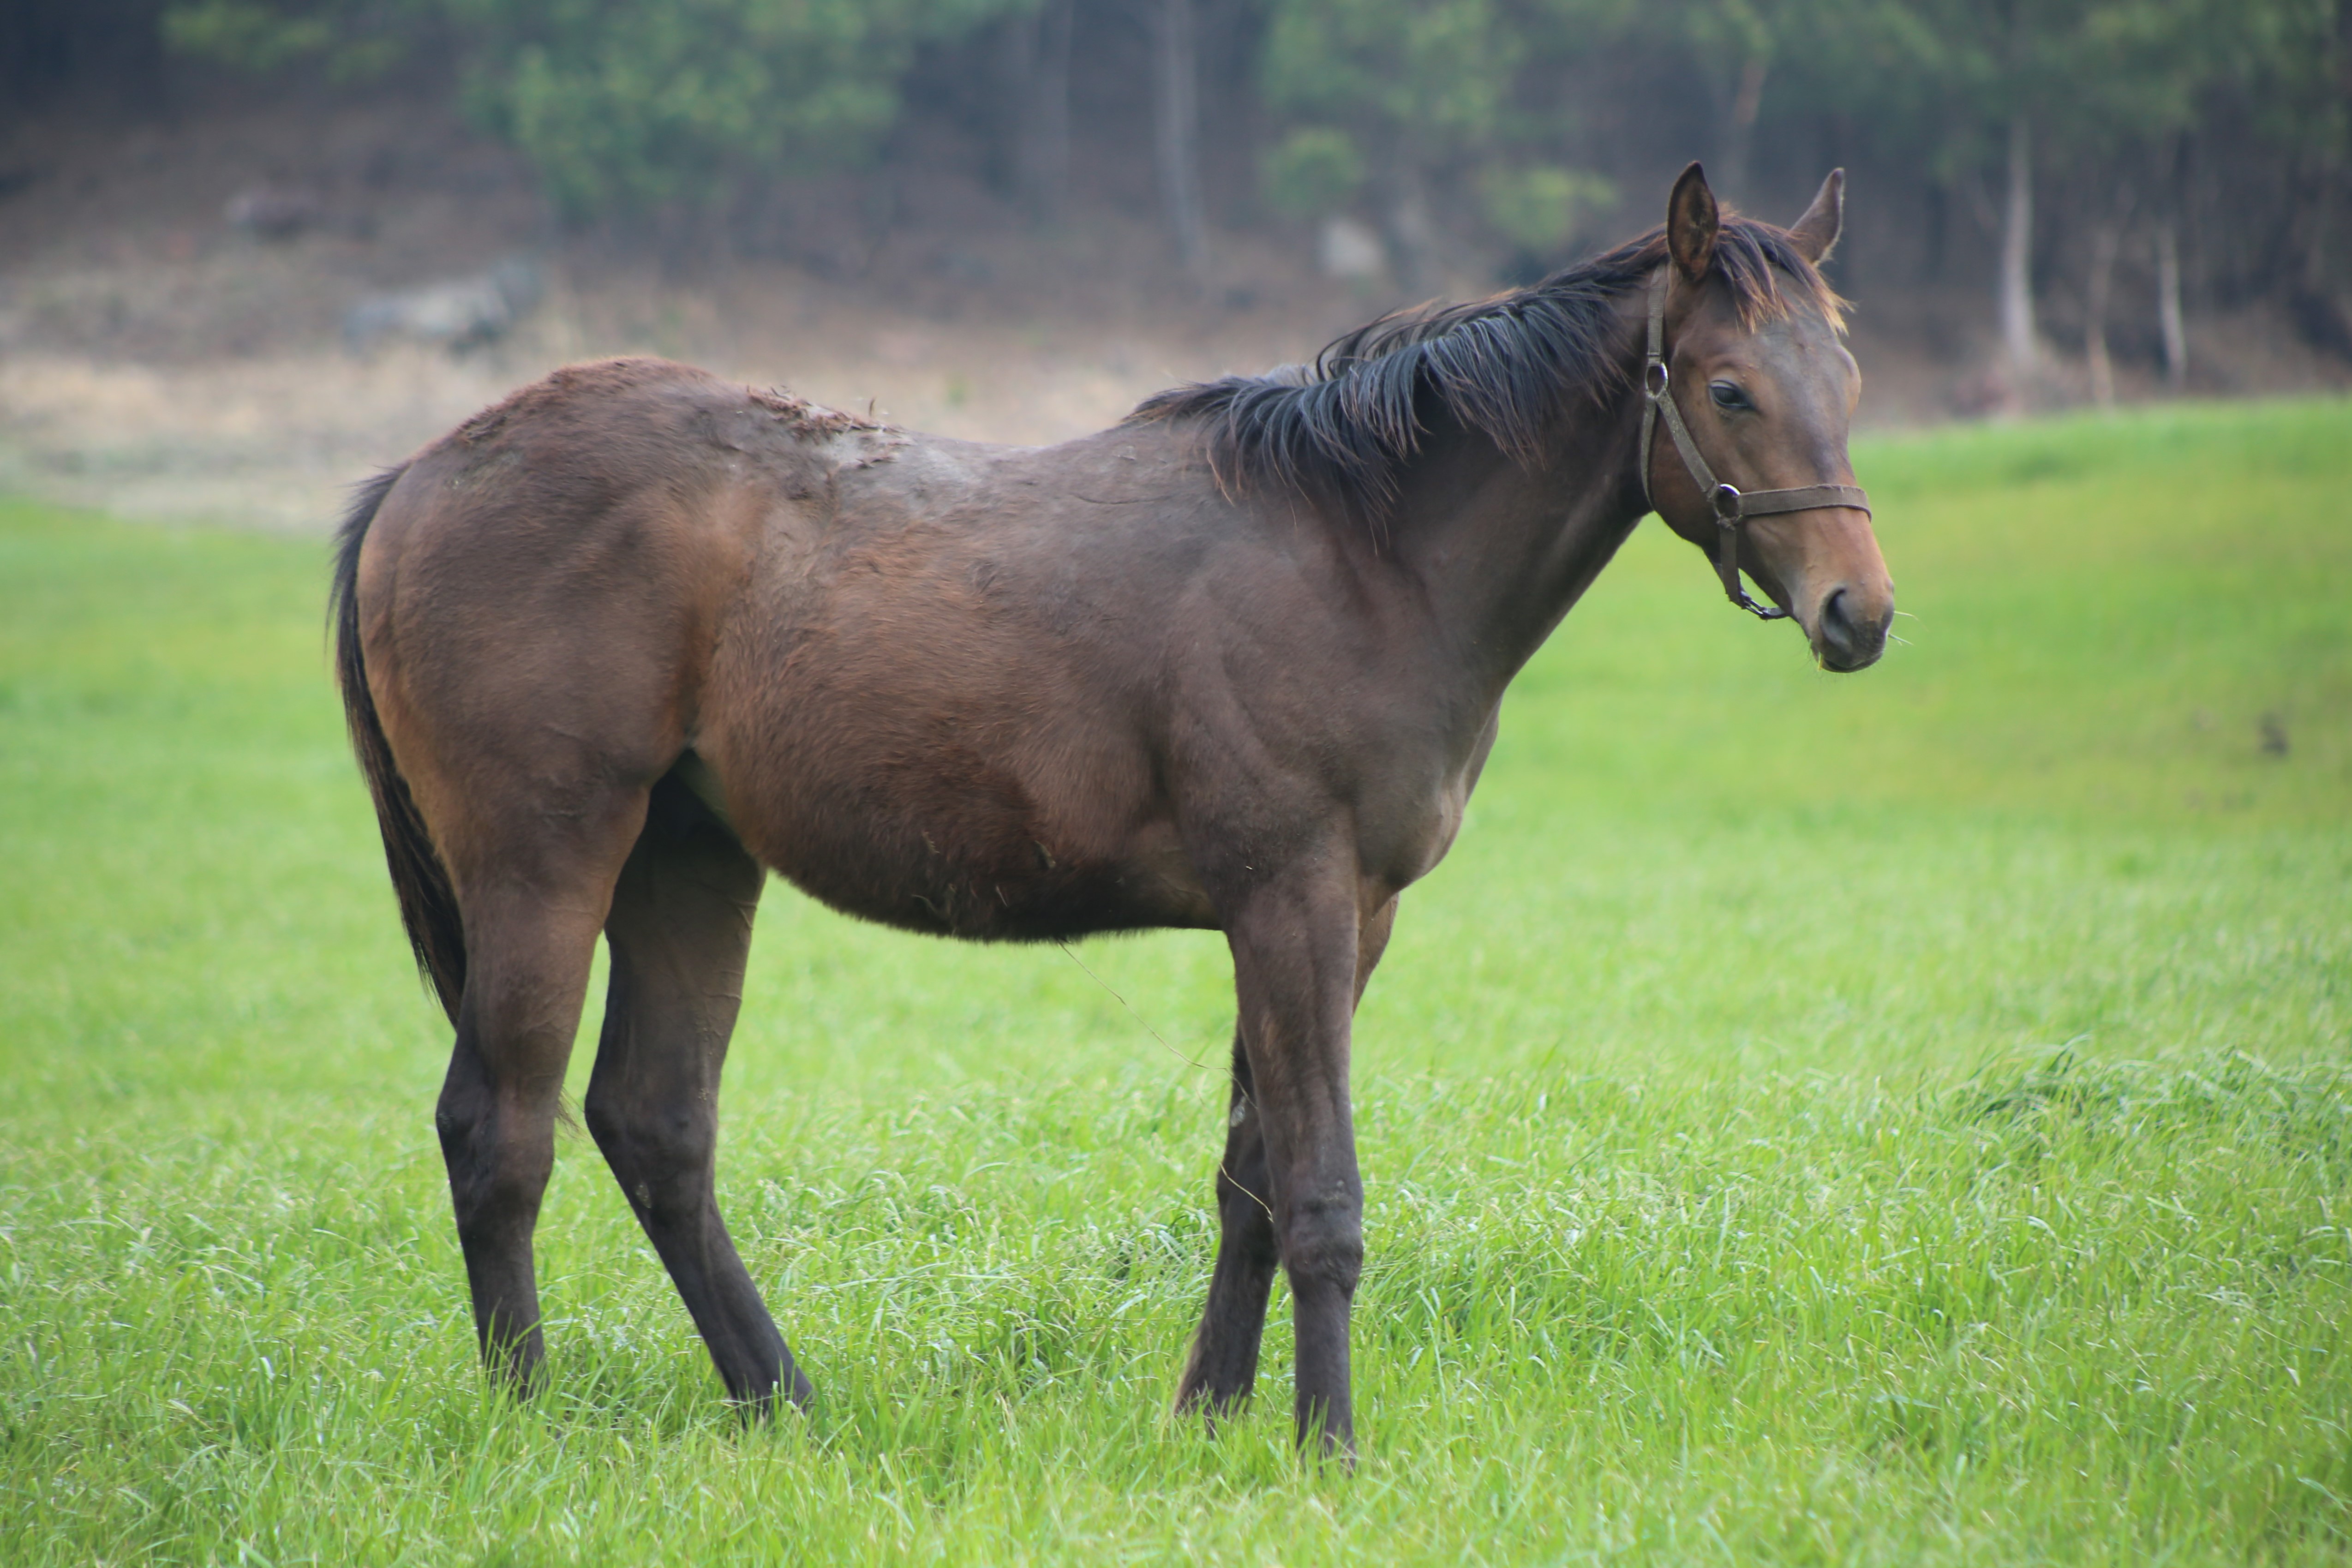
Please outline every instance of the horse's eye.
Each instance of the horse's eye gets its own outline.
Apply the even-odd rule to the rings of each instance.
[[[1741,388],[1733,383],[1719,380],[1710,383],[1709,389],[1711,398],[1719,408],[1729,410],[1752,408],[1753,405]]]

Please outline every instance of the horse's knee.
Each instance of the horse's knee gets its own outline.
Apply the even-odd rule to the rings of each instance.
[[[1283,1231],[1281,1257],[1295,1289],[1316,1285],[1332,1286],[1351,1297],[1360,1278],[1364,1253],[1360,1205],[1349,1204],[1307,1207],[1290,1214]]]

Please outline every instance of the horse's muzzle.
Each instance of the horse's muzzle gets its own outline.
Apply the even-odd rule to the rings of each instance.
[[[1852,672],[1869,667],[1883,655],[1893,615],[1892,596],[1841,584],[1828,591],[1814,621],[1813,648],[1821,667],[1835,672]]]

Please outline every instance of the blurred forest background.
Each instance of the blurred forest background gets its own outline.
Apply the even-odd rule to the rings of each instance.
[[[1046,440],[1100,425],[1170,380],[1275,363],[1385,308],[1522,282],[1656,221],[1673,173],[1696,156],[1731,202],[1785,222],[1832,164],[1853,172],[1849,227],[1833,279],[1854,301],[1867,423],[1907,423],[2132,398],[2352,384],[2352,0],[10,0],[0,11],[0,481],[148,511],[316,523],[343,482],[547,364],[593,353],[650,349],[961,435]]]

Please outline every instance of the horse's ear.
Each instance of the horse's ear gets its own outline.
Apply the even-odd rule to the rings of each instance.
[[[1711,263],[1719,227],[1718,207],[1699,163],[1694,162],[1680,174],[1670,195],[1666,229],[1669,253],[1685,279],[1694,283],[1705,276]]]
[[[1830,255],[1842,232],[1845,177],[1843,168],[1832,170],[1809,207],[1789,231],[1798,251],[1817,267]]]

